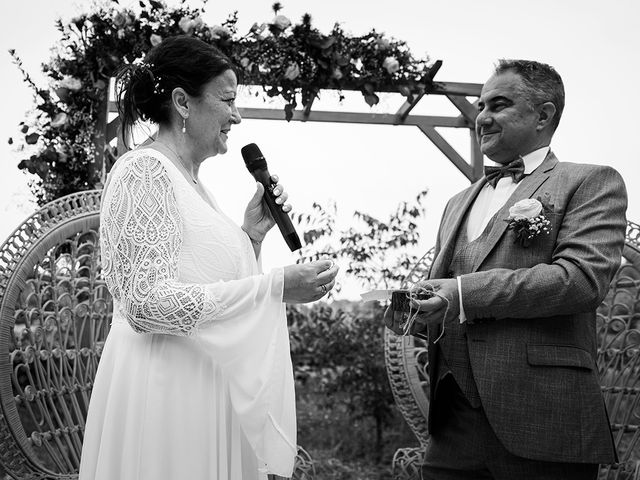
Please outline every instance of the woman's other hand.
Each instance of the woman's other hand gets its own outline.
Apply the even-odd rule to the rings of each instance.
[[[316,301],[329,292],[335,284],[335,280],[339,267],[329,260],[319,260],[307,263],[284,266],[284,286],[283,301],[286,303],[304,303]]]
[[[254,244],[259,244],[263,242],[266,233],[276,224],[265,202],[263,202],[264,186],[260,183],[256,181],[256,192],[249,202],[245,211],[244,220],[242,227]],[[277,183],[279,179],[277,175],[271,175],[272,182],[276,184],[273,191],[276,197],[275,201],[277,205],[281,206],[283,211],[287,213],[291,211],[291,205],[285,203],[288,197],[282,186]]]

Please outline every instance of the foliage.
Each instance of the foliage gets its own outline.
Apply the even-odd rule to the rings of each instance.
[[[110,79],[122,65],[142,58],[150,48],[170,36],[181,34],[193,35],[217,46],[231,57],[238,66],[246,83],[261,85],[268,96],[280,96],[286,101],[285,118],[290,119],[298,103],[309,107],[321,89],[359,89],[370,106],[378,102],[377,91],[386,90],[398,91],[408,98],[422,93],[431,81],[432,73],[427,60],[415,59],[404,42],[388,38],[374,30],[362,36],[350,36],[337,23],[329,34],[323,34],[312,26],[310,14],[305,15],[297,25],[280,13],[281,4],[274,4],[275,17],[271,21],[253,25],[246,35],[238,35],[236,12],[219,25],[208,26],[202,18],[207,0],[198,8],[189,8],[182,3],[177,7],[170,7],[157,0],[141,0],[137,9],[122,8],[116,0],[95,5],[91,12],[80,15],[68,23],[56,22],[61,38],[50,61],[42,66],[49,83],[46,87],[37,86],[25,70],[15,50],[10,51],[27,84],[33,88],[35,107],[33,118],[20,124],[21,139],[17,147],[26,156],[18,167],[36,176],[30,185],[40,205],[66,194],[100,186],[102,170],[114,156],[105,141],[107,92]]]
[[[334,301],[332,307],[321,303],[308,306],[288,306],[288,316],[292,356],[299,391],[309,391],[318,409],[334,414],[338,411],[337,404],[346,409],[351,425],[372,419],[374,423],[373,445],[367,445],[374,453],[374,460],[380,462],[383,458],[384,432],[394,417],[394,400],[388,381],[384,359],[384,339],[383,306],[373,302],[362,304],[358,302]],[[336,203],[325,208],[315,203],[312,214],[300,214],[295,217],[303,231],[304,245],[301,254],[301,262],[330,257],[347,264],[345,275],[354,277],[367,287],[386,288],[399,287],[403,280],[408,277],[419,260],[413,252],[419,241],[418,222],[425,212],[423,203],[427,190],[420,192],[412,202],[401,202],[385,222],[363,212],[355,212],[356,223],[341,231],[336,230]],[[340,442],[336,445],[323,446],[338,449]]]
[[[335,218],[337,211],[335,204],[324,207],[317,203],[313,203],[313,212],[309,214],[298,214],[295,218],[303,230],[304,247],[301,251],[301,261],[309,261],[327,257],[346,262],[346,274],[354,277],[366,288],[398,288],[420,259],[414,252],[420,238],[417,223],[425,212],[423,203],[428,191],[423,189],[412,202],[402,201],[386,221],[378,219],[366,213],[355,211],[354,216],[356,222],[343,231],[336,231]]]
[[[317,395],[316,405],[322,410],[333,410],[337,402],[347,411],[351,422],[363,421],[368,417],[375,421],[374,445],[369,446],[379,461],[382,450],[383,430],[392,418],[394,399],[387,378],[384,359],[382,308],[376,304],[368,304],[363,308],[333,308],[325,304],[316,304],[310,307],[300,306],[288,306],[288,314],[291,348],[297,384]]]

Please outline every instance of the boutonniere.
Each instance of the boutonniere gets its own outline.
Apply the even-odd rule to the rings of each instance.
[[[508,229],[514,231],[515,235],[515,242],[524,247],[528,247],[533,239],[542,234],[549,234],[551,230],[551,222],[546,218],[545,213],[546,209],[540,199],[523,199],[513,205],[509,210],[509,217],[504,221],[508,222]]]

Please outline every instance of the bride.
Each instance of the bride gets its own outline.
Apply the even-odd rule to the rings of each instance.
[[[142,64],[127,67],[119,77],[119,103],[124,133],[139,119],[151,120],[160,126],[155,143],[126,153],[114,165],[104,190],[101,215],[101,247],[103,275],[114,300],[113,319],[93,387],[84,439],[79,480],[236,480],[262,480],[269,474],[291,476],[296,452],[296,429],[294,387],[284,303],[302,303],[318,300],[334,285],[337,268],[328,260],[288,266],[262,274],[258,260],[264,236],[275,223],[262,201],[263,187],[259,184],[247,207],[241,229],[220,210],[213,195],[199,181],[198,170],[204,159],[226,152],[228,134],[241,120],[235,104],[237,80],[233,65],[220,51],[196,38],[183,36],[166,39],[151,50]],[[274,190],[284,211],[290,211],[281,185]]]

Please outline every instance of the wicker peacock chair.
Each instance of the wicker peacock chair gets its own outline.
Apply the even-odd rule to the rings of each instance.
[[[603,395],[607,406],[614,436],[620,458],[620,464],[600,466],[600,478],[610,480],[640,480],[640,225],[628,221],[625,247],[623,253],[623,262],[611,284],[609,293],[599,308],[597,317],[598,341],[598,368]],[[429,379],[427,373],[427,343],[419,338],[397,336],[386,329],[385,336],[385,356],[387,372],[397,406],[418,440],[419,446],[397,449],[393,459],[393,478],[399,480],[420,479],[419,466],[428,441],[427,418],[429,402]],[[434,251],[430,249],[422,258],[405,283],[409,285],[420,279],[424,279],[433,260]]]
[[[0,247],[0,464],[11,477],[21,480],[42,479],[77,480],[85,422],[93,381],[112,317],[112,301],[101,274],[99,242],[99,215],[101,190],[94,190],[72,194],[51,202],[29,217]],[[308,453],[299,447],[293,479],[312,480],[315,476],[314,464]]]

